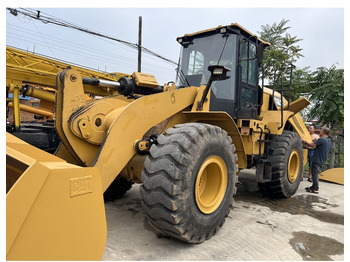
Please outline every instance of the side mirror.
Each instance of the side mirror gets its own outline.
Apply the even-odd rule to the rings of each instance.
[[[259,66],[261,65],[263,61],[264,45],[263,43],[260,43],[257,48],[257,54],[256,52],[258,64]]]
[[[208,69],[211,73],[211,80],[213,81],[217,81],[224,80],[229,78],[231,77],[227,75],[227,72],[231,71],[230,69],[224,66],[220,65],[211,65],[213,66],[209,66]]]

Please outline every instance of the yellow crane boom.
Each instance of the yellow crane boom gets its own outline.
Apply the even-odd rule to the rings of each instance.
[[[101,72],[75,65],[45,56],[31,53],[8,46],[6,48],[6,87],[7,91],[13,93],[13,100],[11,106],[14,110],[14,120],[15,126],[18,130],[20,127],[20,111],[21,109],[18,97],[21,91],[24,95],[33,97],[50,102],[54,103],[54,90],[56,83],[56,76],[58,72],[68,68],[68,67],[76,69],[84,77],[94,79],[113,81],[113,82],[117,81],[120,77],[129,76],[128,74],[118,73],[111,73]],[[104,96],[113,95],[115,90],[107,87],[103,88],[94,86],[90,84],[85,84],[84,87],[85,92],[97,95]],[[36,113],[40,114],[40,110],[36,109]]]
[[[124,76],[128,76],[128,74],[118,73],[106,73],[97,71],[79,66],[73,65],[70,63],[58,60],[41,55],[38,55],[7,46],[6,49],[6,87],[10,83],[16,81],[20,81],[24,83],[28,83],[48,87],[55,87],[57,73],[62,70],[67,69],[69,66],[79,71],[79,72],[83,77],[87,77],[115,81]]]

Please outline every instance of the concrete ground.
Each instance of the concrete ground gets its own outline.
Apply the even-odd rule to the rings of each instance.
[[[188,244],[164,236],[150,225],[142,209],[139,191],[139,185],[133,185],[132,189],[122,198],[113,202],[106,203],[106,211],[108,234],[103,260],[344,260],[344,186],[327,182],[320,182],[320,193],[317,195],[305,192],[305,188],[311,184],[304,179],[300,184],[298,191],[292,198],[279,200],[272,199],[262,195],[256,186],[254,170],[243,170],[240,174],[237,194],[232,209],[223,226],[215,236],[201,244]]]

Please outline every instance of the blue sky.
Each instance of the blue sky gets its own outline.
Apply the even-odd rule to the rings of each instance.
[[[337,62],[339,68],[344,68],[344,8],[196,8],[42,8],[31,8],[61,19],[136,44],[138,31],[138,17],[143,16],[143,41],[142,45],[174,61],[178,61],[180,46],[176,41],[175,37],[205,29],[237,22],[255,34],[261,30],[261,25],[277,23],[284,19],[288,19],[290,28],[289,33],[303,39],[300,43],[304,57],[300,59],[296,65],[301,68],[309,66],[312,71],[321,66],[329,67]],[[137,70],[137,51],[120,44],[70,29],[60,27],[24,17],[20,15],[16,17],[6,12],[6,44],[19,48],[71,62],[107,72],[116,72],[131,73]],[[160,84],[170,81],[175,80],[175,73],[174,66],[148,55],[143,55],[143,72],[154,74],[157,78]]]

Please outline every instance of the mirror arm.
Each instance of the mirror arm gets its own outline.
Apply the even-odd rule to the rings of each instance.
[[[197,111],[202,111],[203,109],[203,105],[207,98],[207,95],[211,86],[212,82],[212,76],[210,76],[210,78],[203,92],[203,93],[202,97],[200,101],[198,101],[197,107]]]

